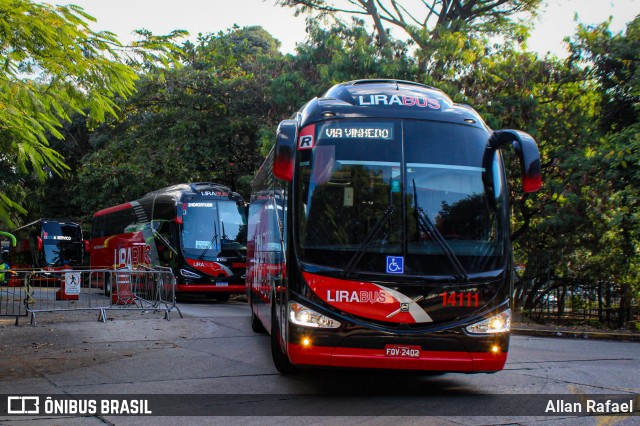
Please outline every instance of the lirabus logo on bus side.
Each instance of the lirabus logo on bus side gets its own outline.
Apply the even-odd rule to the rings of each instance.
[[[117,265],[121,267],[126,266],[132,267],[142,263],[143,264],[150,264],[150,258],[146,255],[150,249],[149,245],[143,244],[126,247],[121,247],[114,249],[114,265]]]

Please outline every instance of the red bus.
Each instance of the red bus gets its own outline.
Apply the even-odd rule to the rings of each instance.
[[[540,160],[536,143],[528,134],[513,130],[492,131],[471,107],[453,103],[443,92],[417,83],[392,80],[363,80],[337,84],[322,97],[311,100],[291,119],[280,122],[275,146],[254,178],[249,213],[247,287],[253,330],[270,332],[273,361],[279,372],[291,372],[305,366],[416,370],[434,372],[494,372],[503,369],[507,357],[510,328],[513,260],[510,236],[509,192],[501,152],[502,146],[513,145],[522,167],[522,182],[525,192],[537,191],[541,187]]]
[[[13,269],[27,269],[36,268],[46,270],[59,270],[65,267],[78,267],[83,266],[85,249],[87,245],[83,238],[83,232],[80,224],[62,219],[39,219],[12,231],[17,241],[16,247],[10,251],[10,264]]]
[[[91,231],[91,269],[133,267],[139,265],[171,267],[176,277],[176,294],[211,294],[221,301],[227,301],[232,293],[245,293],[246,251],[246,206],[242,197],[225,186],[208,182],[180,184],[148,193],[140,199],[98,211],[94,216]],[[111,292],[111,283],[107,282],[104,286],[106,295]]]

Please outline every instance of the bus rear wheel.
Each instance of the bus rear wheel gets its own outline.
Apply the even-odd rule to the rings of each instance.
[[[271,331],[271,351],[274,364],[277,370],[282,374],[292,374],[297,372],[297,368],[290,362],[287,356],[283,351],[280,344],[280,330],[275,313],[276,312],[272,312]]]

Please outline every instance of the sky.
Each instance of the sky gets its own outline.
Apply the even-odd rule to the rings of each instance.
[[[187,30],[191,35],[190,39],[195,39],[198,33],[215,33],[229,29],[235,24],[241,26],[260,25],[282,43],[282,52],[294,53],[296,44],[305,41],[305,16],[295,17],[292,9],[275,5],[275,0],[73,0],[65,1],[47,0],[51,3],[62,4],[72,3],[80,6],[98,21],[91,26],[95,30],[106,30],[116,33],[120,41],[125,43],[133,39],[132,30],[145,28],[156,34],[166,34],[175,29]],[[602,22],[612,17],[611,29],[615,32],[623,31],[627,23],[640,13],[640,0],[545,0],[546,4],[542,9],[528,43],[528,49],[543,54],[550,52],[561,57],[567,53],[562,38],[574,35],[577,24],[574,20],[576,14],[580,23],[593,24]],[[419,0],[406,0],[407,4]]]

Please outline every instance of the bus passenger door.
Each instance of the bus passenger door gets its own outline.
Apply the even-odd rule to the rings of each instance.
[[[273,191],[266,191],[250,205],[250,223],[248,247],[249,263],[249,269],[248,274],[250,282],[249,297],[251,298],[252,308],[268,331],[271,326],[271,315],[273,310],[279,307],[277,301],[282,289],[284,258],[282,252],[281,236],[276,204],[273,197]]]

